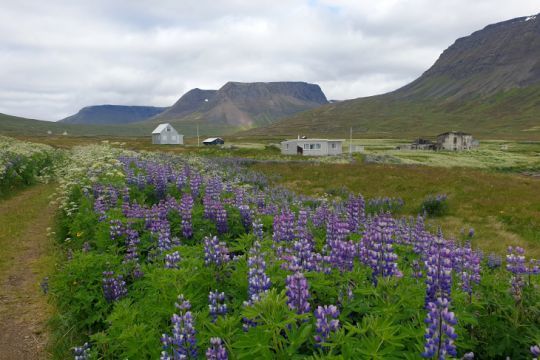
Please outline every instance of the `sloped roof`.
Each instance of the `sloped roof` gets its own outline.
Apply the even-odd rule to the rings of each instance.
[[[169,123],[162,123],[164,124],[159,124],[152,132],[152,134],[158,134],[162,132],[167,126],[171,126],[170,125]],[[170,127],[174,129],[172,126]]]
[[[214,137],[212,138],[208,138],[204,140],[203,139],[203,143],[208,142],[212,142],[218,139],[224,140],[218,137]]]

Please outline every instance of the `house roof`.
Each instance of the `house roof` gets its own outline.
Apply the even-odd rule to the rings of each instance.
[[[218,137],[214,137],[212,138],[208,138],[204,140],[203,139],[203,143],[208,142],[212,142],[219,139],[222,140],[224,139]]]
[[[282,143],[291,142],[318,142],[343,142],[346,140],[342,139],[315,139],[311,138],[313,139],[295,139],[282,141]]]
[[[152,132],[152,134],[158,134],[162,132],[167,126],[171,126],[170,125],[169,123],[162,123],[164,124],[159,124]],[[174,129],[172,126],[170,127]]]
[[[447,132],[437,135],[437,137],[450,134],[463,135],[471,135],[471,134],[459,131],[450,131],[448,132]]]

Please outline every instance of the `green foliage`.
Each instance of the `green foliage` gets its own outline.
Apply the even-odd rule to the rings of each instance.
[[[424,199],[421,205],[420,213],[424,213],[432,217],[438,217],[443,216],[447,214],[449,209],[447,200],[446,195],[431,195]]]

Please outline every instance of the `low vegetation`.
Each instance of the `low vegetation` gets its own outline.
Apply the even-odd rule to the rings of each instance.
[[[424,225],[424,217],[403,218],[399,215],[420,204],[423,196],[409,202],[413,194],[404,198],[381,194],[394,192],[380,176],[389,166],[362,165],[362,169],[379,171],[379,180],[367,190],[377,187],[381,195],[374,199],[364,198],[342,189],[334,191],[346,199],[308,197],[268,185],[267,178],[248,170],[242,161],[124,151],[105,146],[75,149],[58,195],[61,210],[57,232],[60,247],[67,255],[50,281],[50,292],[59,312],[55,320],[55,357],[68,358],[70,347],[79,344],[74,353],[85,358],[199,358],[222,354],[216,359],[299,358],[449,358],[475,355],[480,358],[527,358],[531,347],[538,343],[540,309],[538,261],[527,262],[531,253],[512,247],[504,266],[500,256],[479,251],[474,243],[480,230],[453,237]],[[352,165],[301,164],[303,176],[309,171],[316,182],[329,171],[336,180]],[[273,167],[281,175],[289,164],[256,164],[251,168]],[[452,192],[448,192],[450,214],[456,209]],[[402,167],[398,170],[425,171],[414,167]],[[313,184],[307,182],[303,192],[313,190]],[[379,213],[382,208],[394,213]],[[407,186],[398,180],[397,187]],[[529,185],[522,183],[519,192]]]

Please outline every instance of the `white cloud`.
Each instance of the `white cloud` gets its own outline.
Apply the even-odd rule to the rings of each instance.
[[[41,119],[57,120],[73,113],[83,106],[105,103],[168,106],[190,88],[218,88],[228,81],[270,81],[301,80],[320,84],[330,100],[367,96],[392,90],[406,84],[426,70],[457,37],[465,36],[491,23],[538,12],[536,1],[469,0],[383,0],[375,2],[352,0],[278,0],[271,2],[236,0],[211,1],[207,0],[163,0],[159,2],[147,0],[98,0],[86,2],[63,0],[38,1],[21,0],[2,4],[0,15],[0,112]]]

